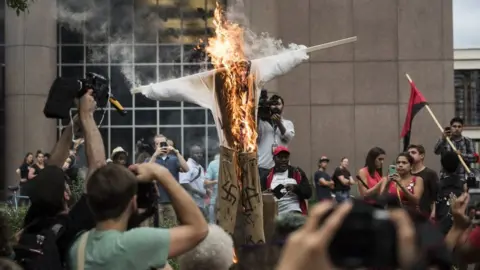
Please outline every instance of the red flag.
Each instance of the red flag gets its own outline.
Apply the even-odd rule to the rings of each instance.
[[[414,117],[424,106],[428,104],[426,100],[419,90],[418,90],[413,82],[414,81],[410,81],[411,91],[410,96],[405,122],[400,136],[403,138],[404,150],[405,152],[410,142],[410,138],[412,123]]]

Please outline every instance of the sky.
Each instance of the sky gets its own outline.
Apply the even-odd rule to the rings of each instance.
[[[480,48],[480,0],[453,0],[453,12],[454,34],[454,48]]]

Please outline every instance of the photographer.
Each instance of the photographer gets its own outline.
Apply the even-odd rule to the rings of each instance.
[[[75,118],[73,123],[67,126],[52,152],[49,165],[36,176],[35,181],[30,181],[28,190],[31,204],[24,221],[24,228],[17,234],[18,244],[16,251],[16,262],[21,262],[24,269],[37,269],[38,265],[49,265],[51,269],[62,269],[64,265],[66,252],[79,232],[92,228],[95,224],[91,213],[86,202],[85,193],[70,211],[67,205],[71,195],[68,188],[65,174],[61,167],[69,154],[69,150],[72,140],[72,124],[74,128],[79,128],[79,121],[85,136],[86,153],[89,171],[85,181],[88,185],[89,176],[96,170],[105,164],[105,153],[102,138],[93,116],[96,107],[96,103],[92,95],[92,90],[88,90],[80,99],[79,106],[79,117]],[[39,244],[38,235],[43,235],[43,241]],[[40,257],[36,251],[43,252]]]
[[[259,119],[257,128],[258,132],[258,162],[260,179],[267,176],[271,168],[274,167],[273,151],[278,146],[283,146],[288,147],[288,145],[295,135],[294,126],[292,122],[283,118],[282,115],[284,104],[283,98],[277,95],[272,95],[269,100],[266,91],[267,90],[262,90],[259,105],[259,110],[258,115]]]
[[[109,164],[97,170],[92,176],[87,186],[88,198],[88,203],[97,222],[96,228],[82,234],[75,242],[69,252],[69,261],[73,269],[83,270],[94,269],[143,270],[153,268],[161,268],[165,266],[168,258],[176,257],[192,249],[205,238],[208,232],[208,226],[202,214],[186,191],[177,182],[167,168],[154,163],[145,163],[132,166],[137,177],[125,167],[114,164]],[[137,211],[137,182],[150,183],[155,179],[171,196],[173,206],[182,225],[170,229],[148,228],[138,228],[127,231],[128,221]]]

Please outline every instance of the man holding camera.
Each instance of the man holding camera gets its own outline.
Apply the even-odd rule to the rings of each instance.
[[[434,148],[434,153],[437,155],[442,155],[446,152],[454,151],[448,142],[447,137],[449,138],[457,150],[456,153],[461,156],[468,166],[476,161],[474,145],[471,139],[462,135],[463,127],[464,123],[463,119],[458,117],[454,117],[450,122],[450,126],[445,128],[444,132],[442,136],[437,142]],[[462,181],[465,181],[468,176],[464,167],[459,165],[456,172]],[[440,175],[441,179],[445,173],[443,168]]]
[[[259,175],[261,179],[267,176],[271,168],[275,166],[273,155],[273,151],[279,146],[283,146],[288,147],[288,145],[295,135],[294,126],[292,122],[283,118],[282,115],[284,104],[283,98],[277,95],[272,95],[267,101],[266,92],[263,92],[259,104],[259,119],[257,128],[258,130],[258,157]]]
[[[155,152],[148,162],[152,163],[156,163],[161,165],[167,168],[178,183],[179,179],[179,172],[189,172],[189,167],[187,163],[184,158],[178,150],[167,144],[167,138],[161,134],[157,134],[154,139],[155,148]],[[159,194],[159,200],[158,198],[159,205],[158,209],[159,221],[161,223],[167,220],[176,223],[177,218],[174,210],[171,204],[171,200],[169,195],[164,189],[161,185],[157,185]]]
[[[166,167],[150,163],[144,163],[130,167],[137,176],[124,167],[113,164],[109,164],[95,171],[87,185],[88,203],[97,223],[95,228],[79,236],[69,251],[69,260],[71,269],[85,270],[92,269],[117,269],[140,270],[165,267],[168,259],[182,254],[193,248],[205,238],[208,232],[208,226],[202,214],[186,191],[179,184]],[[148,228],[138,228],[127,231],[129,220],[138,212],[137,195],[137,183],[151,183],[155,179],[171,196],[173,206],[182,225],[170,229]]]

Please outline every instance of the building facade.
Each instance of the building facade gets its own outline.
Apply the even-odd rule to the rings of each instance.
[[[251,29],[256,32],[267,32],[272,36],[282,39],[285,44],[294,43],[310,46],[352,36],[359,37],[356,43],[314,53],[309,60],[286,75],[269,83],[266,87],[271,93],[278,93],[285,98],[285,117],[295,122],[296,135],[291,145],[293,165],[300,166],[309,174],[315,170],[318,157],[328,155],[332,161],[332,169],[342,157],[350,157],[352,172],[363,166],[366,153],[373,146],[383,147],[387,152],[389,160],[393,160],[400,149],[399,135],[404,120],[409,93],[409,87],[404,75],[408,71],[426,97],[441,123],[446,123],[455,113],[453,65],[452,16],[452,0],[399,1],[395,0],[303,0],[294,1],[263,0],[244,0],[244,11]],[[70,16],[70,24],[57,23],[54,16],[45,16],[55,10],[61,20],[68,20],[64,1],[37,0],[32,3],[28,13],[17,16],[13,10],[6,9],[3,13],[5,32],[0,56],[4,56],[5,82],[2,99],[5,109],[5,146],[3,162],[4,185],[16,183],[15,171],[26,152],[41,149],[48,152],[54,144],[62,124],[44,117],[42,111],[50,85],[57,75],[83,77],[89,70],[109,77],[113,93],[129,112],[123,117],[113,110],[106,111],[100,128],[107,153],[117,146],[121,146],[129,152],[132,163],[136,152],[136,142],[142,139],[148,141],[155,133],[161,133],[173,139],[178,149],[187,154],[189,146],[195,143],[205,146],[205,156],[211,157],[218,142],[210,112],[193,104],[162,101],[156,102],[128,94],[129,85],[125,79],[134,83],[155,81],[192,73],[207,65],[193,50],[199,38],[206,39],[211,33],[211,18],[215,0],[111,0],[107,1],[91,0],[101,18],[73,25],[74,16]],[[429,116],[423,111],[415,120],[411,142],[424,144],[430,153],[440,133]],[[426,164],[438,169],[438,159],[428,155]],[[104,112],[98,111],[96,117],[99,121]]]

